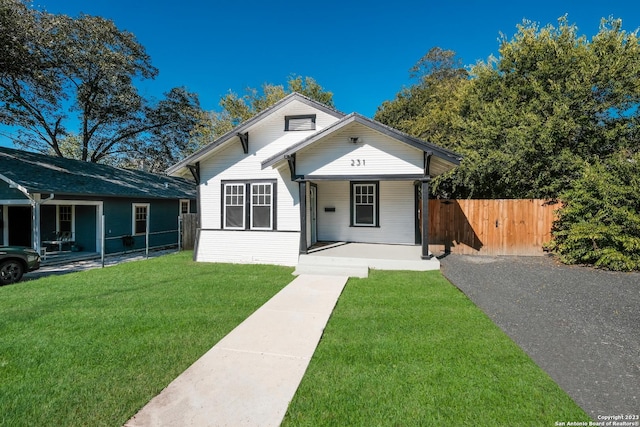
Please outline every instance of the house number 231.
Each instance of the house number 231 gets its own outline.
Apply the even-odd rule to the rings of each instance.
[[[357,167],[360,166],[365,166],[365,159],[351,159],[351,166]]]

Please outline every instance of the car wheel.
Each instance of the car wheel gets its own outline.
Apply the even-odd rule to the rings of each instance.
[[[13,260],[8,260],[0,263],[0,285],[12,284],[18,282],[22,277],[24,270],[23,265],[19,261]]]

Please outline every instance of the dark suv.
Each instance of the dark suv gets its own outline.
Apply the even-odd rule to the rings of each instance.
[[[0,286],[18,282],[22,277],[24,272],[36,270],[40,267],[40,255],[34,250],[29,248],[12,246],[0,246]]]

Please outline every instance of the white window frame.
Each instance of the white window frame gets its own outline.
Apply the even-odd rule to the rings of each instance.
[[[190,200],[188,199],[181,199],[180,202],[180,214],[186,214],[190,213]],[[186,213],[183,208],[186,206]]]
[[[223,187],[224,188],[223,201],[223,219],[222,228],[230,230],[244,230],[246,226],[245,221],[246,223],[246,183],[242,182],[236,182],[232,183],[225,183]],[[236,207],[241,206],[242,208],[242,225],[238,227],[233,227],[227,226],[227,206],[232,206]],[[233,197],[240,197],[240,193],[235,194],[228,194],[227,189],[232,187],[241,188],[242,190],[241,196],[242,200],[241,202],[233,204],[228,204],[228,200],[227,197],[231,197],[233,202]]]
[[[377,213],[379,201],[377,199],[378,183],[372,182],[367,183],[352,183],[352,207],[353,215],[352,222],[353,226],[372,227],[377,227]],[[373,206],[372,217],[372,223],[366,223],[358,222],[357,207],[360,206]],[[372,193],[367,192],[365,196],[357,194],[357,188],[371,188]],[[373,202],[366,202],[358,201],[359,197],[373,197]]]
[[[273,184],[270,182],[258,182],[254,183],[250,183],[250,230],[273,230],[274,195],[273,190]],[[254,226],[254,207],[263,207],[268,205],[269,209],[269,227],[258,227]],[[260,187],[269,188],[269,194],[263,193],[258,193],[256,194],[254,189]],[[257,204],[254,199],[258,198]]]
[[[149,228],[150,203],[132,203],[132,231],[131,236],[141,235],[146,235],[150,231]],[[138,220],[138,215],[137,208],[145,208],[145,232],[137,232],[136,227]]]
[[[62,220],[62,216],[63,212],[61,212],[61,208],[66,207],[70,208],[70,216],[69,220],[70,226],[70,230],[66,230],[72,233],[72,237],[75,233],[75,205],[64,205],[57,205],[56,208],[57,208],[56,215],[57,215],[56,222],[56,226],[57,230],[55,231],[61,232],[62,230],[61,224]]]

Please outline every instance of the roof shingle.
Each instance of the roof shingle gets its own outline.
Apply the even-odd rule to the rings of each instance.
[[[27,189],[29,193],[50,193],[62,195],[115,197],[160,198],[167,199],[180,198],[191,199],[196,197],[196,187],[195,182],[180,178],[165,176],[137,170],[129,170],[106,165],[86,162],[8,148],[0,146],[0,178],[11,181]]]

